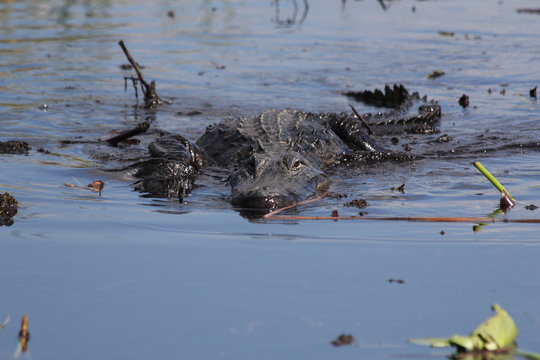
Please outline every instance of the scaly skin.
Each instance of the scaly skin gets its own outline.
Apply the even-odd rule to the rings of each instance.
[[[325,170],[345,162],[347,165],[378,162],[389,158],[402,159],[414,157],[409,155],[392,154],[386,151],[367,134],[361,121],[354,114],[340,113],[316,114],[292,110],[268,110],[256,116],[226,119],[219,123],[208,127],[195,145],[179,135],[165,135],[149,146],[152,159],[137,165],[138,170],[135,175],[142,179],[136,183],[136,189],[160,196],[182,196],[191,189],[201,167],[212,163],[230,170],[229,183],[231,187],[230,201],[233,205],[243,208],[276,209],[305,199],[327,184]],[[441,114],[439,105],[433,102],[419,107],[418,114],[407,117],[403,115],[413,102],[420,99],[416,93],[411,95],[401,86],[393,89],[388,88],[383,96],[389,99],[395,109],[387,113],[366,114],[366,119],[372,123],[375,129],[375,136],[416,131],[425,133],[424,129],[433,129]],[[377,98],[378,94],[373,94],[370,99]]]

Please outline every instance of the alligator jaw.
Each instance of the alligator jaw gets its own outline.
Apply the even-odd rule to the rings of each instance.
[[[247,194],[241,194],[231,195],[230,202],[231,200],[231,204],[240,208],[256,209],[267,210],[265,209],[271,210],[281,208],[293,204],[294,200],[290,197],[283,195],[269,195],[265,196],[246,193]]]

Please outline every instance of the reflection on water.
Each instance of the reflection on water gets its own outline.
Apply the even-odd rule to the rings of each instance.
[[[309,4],[307,0],[302,0],[303,4],[303,10],[298,20],[297,19],[299,6],[298,5],[297,0],[292,0],[293,8],[292,15],[284,20],[280,20],[280,4],[279,0],[274,0],[275,12],[275,20],[277,24],[284,25],[292,25],[296,24],[300,25],[304,22],[308,14],[309,10]]]
[[[63,26],[70,27],[69,22],[77,17],[79,10],[76,8],[81,8],[85,18],[92,18],[96,17],[105,18],[109,17],[108,10],[111,6],[110,0],[92,0],[86,1],[66,0],[64,3],[58,6],[53,6],[50,10],[50,15],[57,18],[57,22]]]

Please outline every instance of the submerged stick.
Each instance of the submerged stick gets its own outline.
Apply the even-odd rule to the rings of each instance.
[[[502,193],[506,194],[512,201],[516,201],[515,200],[509,193],[499,182],[480,162],[476,161],[472,163],[495,187],[498,190]]]

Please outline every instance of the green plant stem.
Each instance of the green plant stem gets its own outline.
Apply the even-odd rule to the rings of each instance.
[[[505,193],[508,197],[514,201],[516,200],[509,194],[509,193],[499,182],[480,162],[476,161],[473,164],[500,192]]]

